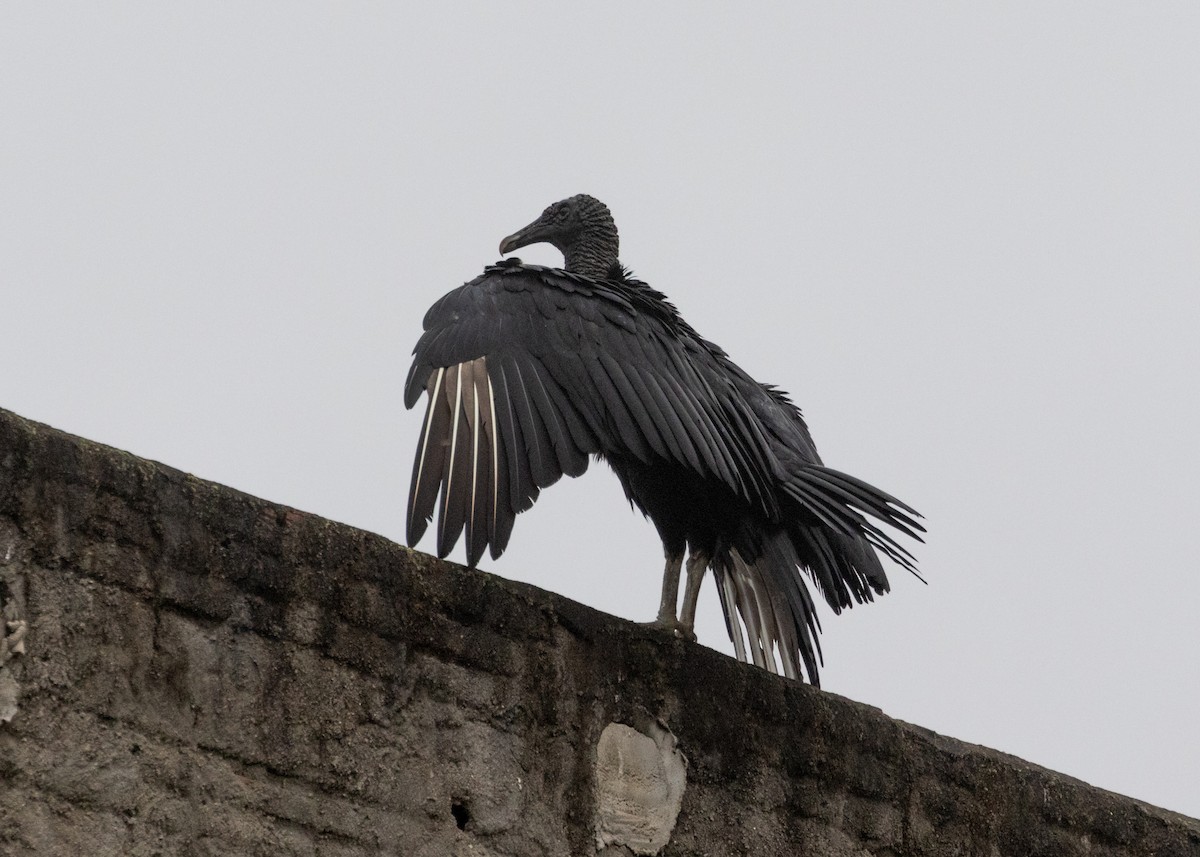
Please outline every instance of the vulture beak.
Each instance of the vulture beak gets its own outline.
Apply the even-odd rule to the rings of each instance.
[[[519,248],[548,240],[547,229],[540,218],[500,241],[499,250],[500,254],[508,254]]]

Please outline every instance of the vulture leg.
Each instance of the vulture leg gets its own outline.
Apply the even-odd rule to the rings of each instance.
[[[657,618],[654,624],[669,630],[676,630],[678,623],[676,611],[678,599],[679,580],[684,556],[680,553],[676,555],[668,554],[666,558],[666,564],[664,572],[660,605]]]
[[[702,553],[694,553],[688,558],[687,569],[687,581],[680,616],[680,623],[683,628],[685,637],[695,641],[694,624],[699,594],[704,576],[709,564],[709,557]]]
[[[688,578],[682,614],[677,619],[676,608],[678,600],[679,580],[683,562],[683,553],[668,554],[664,574],[661,601],[657,619],[650,625],[669,631],[674,635],[694,642],[696,638],[693,629],[697,596],[704,571],[707,566],[707,558],[693,555],[688,563]]]

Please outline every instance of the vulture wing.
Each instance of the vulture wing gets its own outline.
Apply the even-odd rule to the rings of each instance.
[[[636,281],[597,280],[565,271],[509,261],[487,268],[481,276],[444,296],[428,311],[405,387],[405,406],[412,407],[425,390],[429,402],[414,466],[407,525],[408,544],[417,543],[438,509],[438,556],[448,555],[465,529],[469,564],[475,564],[488,547],[495,558],[505,549],[516,515],[532,506],[540,491],[564,475],[577,476],[586,471],[591,453],[619,453],[646,462],[664,459],[721,482],[775,520],[780,512],[777,479],[781,469],[756,418],[722,365],[723,353],[696,335],[659,293]]]

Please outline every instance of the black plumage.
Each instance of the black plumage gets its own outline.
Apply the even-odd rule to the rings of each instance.
[[[697,335],[662,294],[631,277],[618,261],[618,233],[606,206],[582,194],[552,205],[532,224],[501,242],[501,253],[544,240],[564,252],[564,270],[504,261],[437,301],[428,311],[404,392],[408,408],[426,391],[429,401],[414,467],[407,522],[409,546],[417,544],[437,508],[439,557],[448,554],[464,532],[471,566],[488,550],[497,558],[508,544],[515,518],[563,475],[582,475],[592,455],[603,457],[615,471],[628,497],[657,526],[667,558],[658,624],[691,636],[700,582],[711,566],[736,655],[775,672],[777,654],[784,674],[818,683],[819,622],[800,569],[807,571],[835,612],[888,591],[889,583],[876,551],[915,573],[914,557],[880,525],[919,539],[922,528],[913,509],[859,479],[823,466],[802,415],[780,391],[751,379],[717,346]],[[678,584],[685,551],[689,554],[687,587],[677,619]]]

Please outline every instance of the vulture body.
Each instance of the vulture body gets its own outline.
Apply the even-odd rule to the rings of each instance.
[[[563,251],[567,265],[561,270],[506,260],[438,300],[427,313],[405,388],[405,405],[411,409],[424,391],[429,399],[414,465],[407,524],[408,545],[418,543],[437,509],[437,555],[445,557],[465,532],[468,563],[474,566],[486,550],[498,558],[509,541],[516,515],[532,506],[541,491],[563,476],[581,476],[594,454],[609,462],[630,500],[657,526],[667,559],[657,624],[690,637],[703,573],[712,567],[727,625],[738,659],[818,685],[819,622],[801,571],[807,571],[835,612],[888,591],[889,583],[876,551],[915,573],[914,559],[881,525],[916,538],[922,529],[912,508],[858,479],[823,466],[801,414],[782,393],[747,376],[719,347],[696,334],[662,294],[631,277],[618,261],[616,228],[605,205],[582,194],[550,206],[538,220],[501,242],[501,253],[544,240]],[[688,578],[681,612],[676,617],[679,577],[686,551]]]

